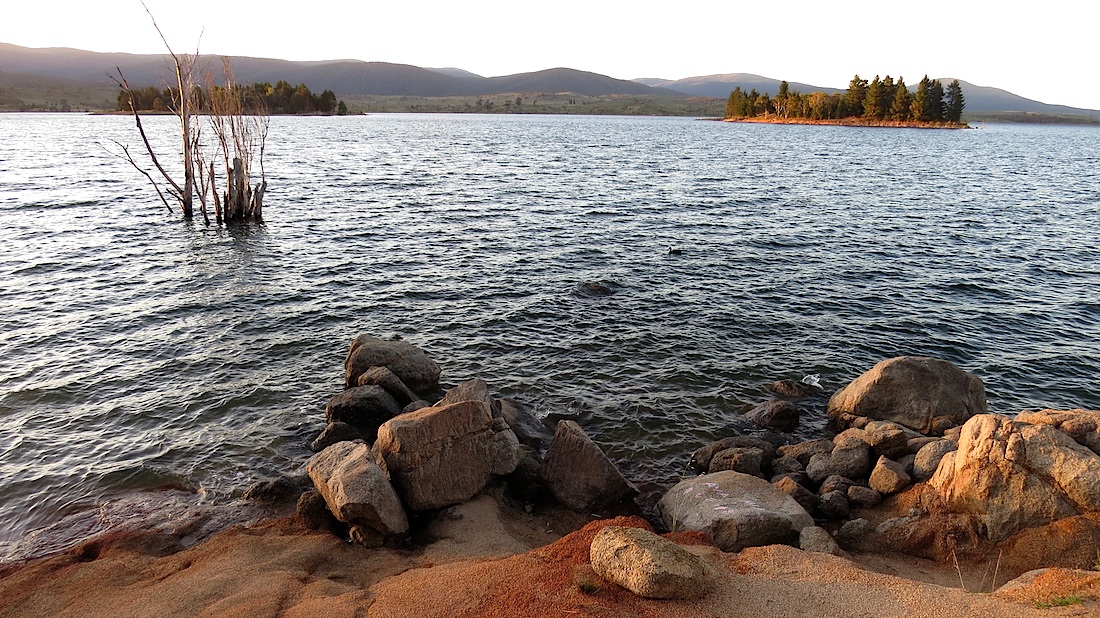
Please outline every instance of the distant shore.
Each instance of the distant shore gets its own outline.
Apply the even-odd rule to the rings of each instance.
[[[809,125],[825,125],[871,127],[902,128],[940,129],[964,129],[971,128],[967,123],[935,122],[884,120],[852,117],[837,119],[822,119],[790,118],[773,116],[739,117],[722,119],[727,122],[776,124]]]

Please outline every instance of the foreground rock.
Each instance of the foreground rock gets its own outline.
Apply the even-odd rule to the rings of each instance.
[[[340,442],[311,457],[307,465],[307,473],[327,505],[330,512],[338,519],[353,526],[362,526],[375,531],[383,537],[393,537],[405,534],[409,530],[408,522],[400,501],[391,484],[384,463],[380,463],[367,445],[353,442]]]
[[[827,409],[829,417],[845,426],[850,425],[850,417],[863,417],[894,422],[925,434],[942,434],[945,429],[962,424],[973,415],[988,413],[983,383],[977,376],[966,372],[946,361],[931,358],[906,356],[884,360],[830,397]]]
[[[1079,443],[1096,453],[1100,454],[1100,411],[1078,409],[1068,410],[1057,410],[1048,409],[1035,412],[1024,411],[1016,417],[1017,421],[1033,424],[1043,424],[1055,427]]]
[[[461,401],[454,404],[424,408],[397,416],[380,427],[374,448],[384,458],[394,482],[406,504],[411,510],[427,510],[441,508],[468,500],[484,488],[494,475],[510,473],[519,461],[518,443],[513,435],[508,439],[497,438],[493,419],[487,405],[481,401]],[[505,453],[501,442],[514,446],[513,451]],[[505,426],[501,431],[511,432]]]
[[[564,420],[559,422],[553,439],[545,455],[540,473],[550,491],[561,504],[580,512],[597,512],[638,494],[637,488],[627,480],[603,452],[574,421]]]
[[[1023,423],[997,415],[981,415],[973,418],[963,426],[958,450],[945,454],[930,482],[953,511],[972,515],[979,520],[989,539],[997,542],[1025,528],[1081,514],[1100,511],[1100,457],[1052,426]]]
[[[759,478],[731,471],[725,471],[683,480],[661,497],[658,506],[663,523],[669,530],[694,530],[709,533],[717,547],[728,552],[735,552],[747,547],[767,545],[777,543],[797,545],[802,528],[814,525],[813,519],[797,501],[782,490]]]
[[[354,339],[350,345],[345,361],[345,386],[349,388],[357,386],[359,377],[373,367],[386,367],[414,392],[421,393],[430,392],[438,389],[438,382],[441,369],[422,350],[403,340],[384,340],[362,333]]]
[[[644,529],[615,526],[606,526],[597,533],[590,546],[590,558],[592,567],[598,575],[629,590],[642,597],[660,599],[694,599],[702,596],[707,592],[710,582],[706,563],[698,556],[689,552],[672,542]]]

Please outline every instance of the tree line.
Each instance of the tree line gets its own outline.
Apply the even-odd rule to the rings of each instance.
[[[923,77],[912,93],[900,76],[896,82],[888,75],[881,80],[878,75],[870,82],[856,74],[845,93],[828,94],[821,92],[803,94],[790,90],[786,80],[780,84],[779,92],[773,97],[766,93],[761,94],[755,89],[745,93],[739,86],[730,94],[726,107],[726,118],[767,116],[773,114],[779,117],[824,120],[851,118],[885,121],[947,123],[960,123],[965,101],[959,81],[954,79],[945,89],[940,81]]]
[[[267,82],[234,86],[245,106],[244,112],[256,114],[308,114],[315,113],[343,115],[349,113],[346,104],[337,98],[333,91],[326,89],[320,94],[314,94],[304,83],[295,86],[281,79],[274,86]],[[120,88],[117,99],[118,110],[127,112],[138,111],[155,111],[162,112],[173,111],[173,102],[179,100],[179,89],[170,87],[161,89],[151,86],[145,88],[135,89],[130,92]],[[192,94],[196,113],[210,113],[212,109],[211,102],[221,95],[226,88],[216,85],[194,86]],[[134,108],[130,108],[132,99]]]

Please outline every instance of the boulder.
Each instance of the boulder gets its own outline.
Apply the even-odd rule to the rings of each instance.
[[[490,451],[491,474],[495,476],[508,475],[515,471],[520,461],[522,454],[517,437],[503,418],[493,418],[492,429],[493,433]]]
[[[326,418],[329,423],[344,422],[355,427],[366,441],[373,441],[380,425],[400,413],[401,408],[393,397],[382,387],[375,385],[368,385],[348,389],[330,399],[326,408]]]
[[[438,381],[441,370],[422,350],[400,339],[384,340],[369,335],[361,334],[351,342],[345,361],[345,386],[349,388],[356,386],[359,377],[371,367],[386,367],[414,392],[420,393],[431,392],[438,389]]]
[[[799,542],[799,548],[804,551],[811,552],[826,553],[834,555],[840,555],[841,551],[839,546],[826,530],[817,526],[808,526],[800,531]]]
[[[637,495],[638,489],[627,480],[603,452],[574,421],[563,420],[558,423],[554,437],[544,457],[540,473],[550,491],[560,503],[573,510],[580,512],[602,511],[620,501]]]
[[[823,493],[818,496],[817,511],[827,519],[838,520],[843,520],[848,518],[850,511],[850,506],[846,491],[842,490],[834,490]]]
[[[941,439],[926,444],[915,454],[913,465],[913,479],[918,482],[926,481],[933,476],[943,456],[958,449],[958,445],[953,440]]]
[[[318,436],[313,441],[310,445],[310,449],[315,452],[319,452],[330,446],[339,442],[346,441],[362,440],[364,439],[359,430],[353,426],[342,421],[334,421],[328,423]]]
[[[979,521],[990,541],[999,541],[1023,529],[1075,515],[1100,511],[1100,457],[1051,425],[1018,422],[999,415],[979,415],[969,420],[962,428],[958,450],[944,455],[930,483],[950,508],[957,512],[970,514]]]
[[[822,481],[818,493],[822,494],[834,491],[846,492],[851,486],[855,485],[854,481],[841,475],[831,475]]]
[[[911,480],[902,465],[884,456],[880,456],[869,478],[869,484],[870,488],[883,494],[888,495],[897,493],[909,486]]]
[[[798,407],[791,403],[780,399],[772,399],[756,406],[745,414],[745,418],[759,426],[783,432],[793,431],[799,425],[800,415]]]
[[[882,361],[833,395],[828,402],[827,412],[831,419],[840,420],[845,415],[891,421],[925,434],[954,425],[960,425],[973,416],[988,413],[984,387],[979,377],[962,370],[947,361],[924,357],[903,356]]]
[[[882,494],[870,488],[857,485],[852,485],[847,490],[847,495],[850,505],[860,508],[867,508],[875,506],[882,502],[883,498]]]
[[[537,448],[542,447],[544,443],[548,443],[553,435],[544,423],[540,420],[528,409],[512,399],[503,398],[499,400],[500,414],[515,434],[518,440],[523,444]]]
[[[867,477],[870,469],[869,450],[866,444],[854,441],[852,445],[842,448],[839,444],[830,454],[816,454],[812,456],[806,469],[806,473],[815,483],[819,483],[830,476],[837,475],[851,479]]]
[[[811,394],[820,392],[820,387],[815,386],[802,382],[789,379],[782,379],[774,382],[768,389],[781,396],[793,399],[801,399]]]
[[[880,421],[871,421],[863,429],[866,435],[866,440],[871,449],[871,457],[876,458],[882,455],[894,461],[909,453],[908,443],[911,436],[906,431],[904,427],[895,423]]]
[[[774,474],[779,475],[790,473],[804,472],[804,467],[796,458],[789,455],[783,455],[776,458],[772,461],[772,470]]]
[[[786,445],[778,447],[778,453],[783,456],[789,456],[795,458],[803,467],[807,466],[812,456],[816,454],[830,454],[834,448],[834,443],[830,440],[822,438],[803,442],[792,445]]]
[[[405,406],[418,398],[388,367],[371,366],[357,378],[357,386],[377,385],[381,387],[395,399],[400,406]]]
[[[307,465],[307,472],[316,489],[324,499],[330,512],[340,521],[373,529],[386,538],[405,534],[409,529],[407,518],[400,501],[390,482],[385,465],[366,444],[351,442],[340,442],[311,457]]]
[[[698,556],[670,541],[642,528],[606,526],[595,535],[590,546],[590,560],[593,570],[604,579],[624,587],[642,597],[661,599],[694,599],[702,596],[710,589],[711,579],[706,563]]]
[[[1066,410],[1058,410],[1047,409],[1037,412],[1024,411],[1016,417],[1017,421],[1035,424],[1043,424],[1055,427],[1095,453],[1100,454],[1100,411],[1093,411],[1080,409]]]
[[[304,492],[300,495],[296,503],[296,514],[305,524],[311,530],[323,529],[336,530],[342,525],[346,528],[346,524],[341,524],[335,517],[328,508],[324,497],[315,489]]]
[[[813,524],[813,519],[797,501],[785,492],[762,479],[732,471],[724,471],[683,480],[666,493],[659,501],[658,506],[663,524],[670,530],[694,530],[708,533],[717,547],[728,552],[735,552],[747,547],[768,545],[778,543],[795,544],[802,529]]]
[[[444,406],[463,401],[482,401],[488,406],[493,417],[500,416],[500,406],[499,401],[494,399],[491,395],[487,384],[483,379],[475,378],[460,383],[446,392],[441,400],[434,405],[439,406]]]
[[[755,476],[763,477],[762,465],[764,454],[763,450],[758,448],[730,448],[719,452],[711,459],[708,472],[717,472],[727,470],[731,470]]]
[[[463,401],[449,405],[424,408],[397,416],[380,426],[374,448],[385,460],[396,487],[409,508],[416,511],[436,509],[465,501],[481,491],[492,478],[495,469],[493,420],[486,404],[481,401]]]
[[[846,522],[837,530],[836,539],[838,543],[842,548],[849,549],[859,549],[867,546],[873,543],[873,529],[867,519],[861,518],[856,518]]]
[[[811,512],[816,509],[818,500],[816,495],[790,477],[783,477],[772,484],[789,495],[804,508],[807,512]]]
[[[711,459],[720,452],[732,448],[757,448],[763,450],[763,456],[761,465],[762,469],[770,469],[772,461],[776,454],[776,447],[770,442],[762,438],[751,436],[734,436],[721,439],[694,451],[689,461],[689,466],[698,471],[705,472],[709,470]]]

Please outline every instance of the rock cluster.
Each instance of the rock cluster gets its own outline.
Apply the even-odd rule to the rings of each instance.
[[[306,467],[317,493],[299,500],[300,512],[317,527],[327,525],[324,514],[316,510],[321,501],[354,542],[374,546],[409,533],[408,513],[433,511],[470,500],[496,478],[504,477],[521,489],[552,494],[561,504],[584,513],[605,509],[638,493],[576,423],[562,420],[553,437],[544,425],[515,401],[491,396],[487,383],[479,379],[468,380],[447,391],[433,406],[423,399],[438,389],[439,367],[421,350],[402,340],[385,340],[361,334],[352,342],[345,363],[345,390],[331,399],[326,409],[328,424],[310,446],[317,452]],[[549,447],[541,460],[537,450],[549,442]]]

